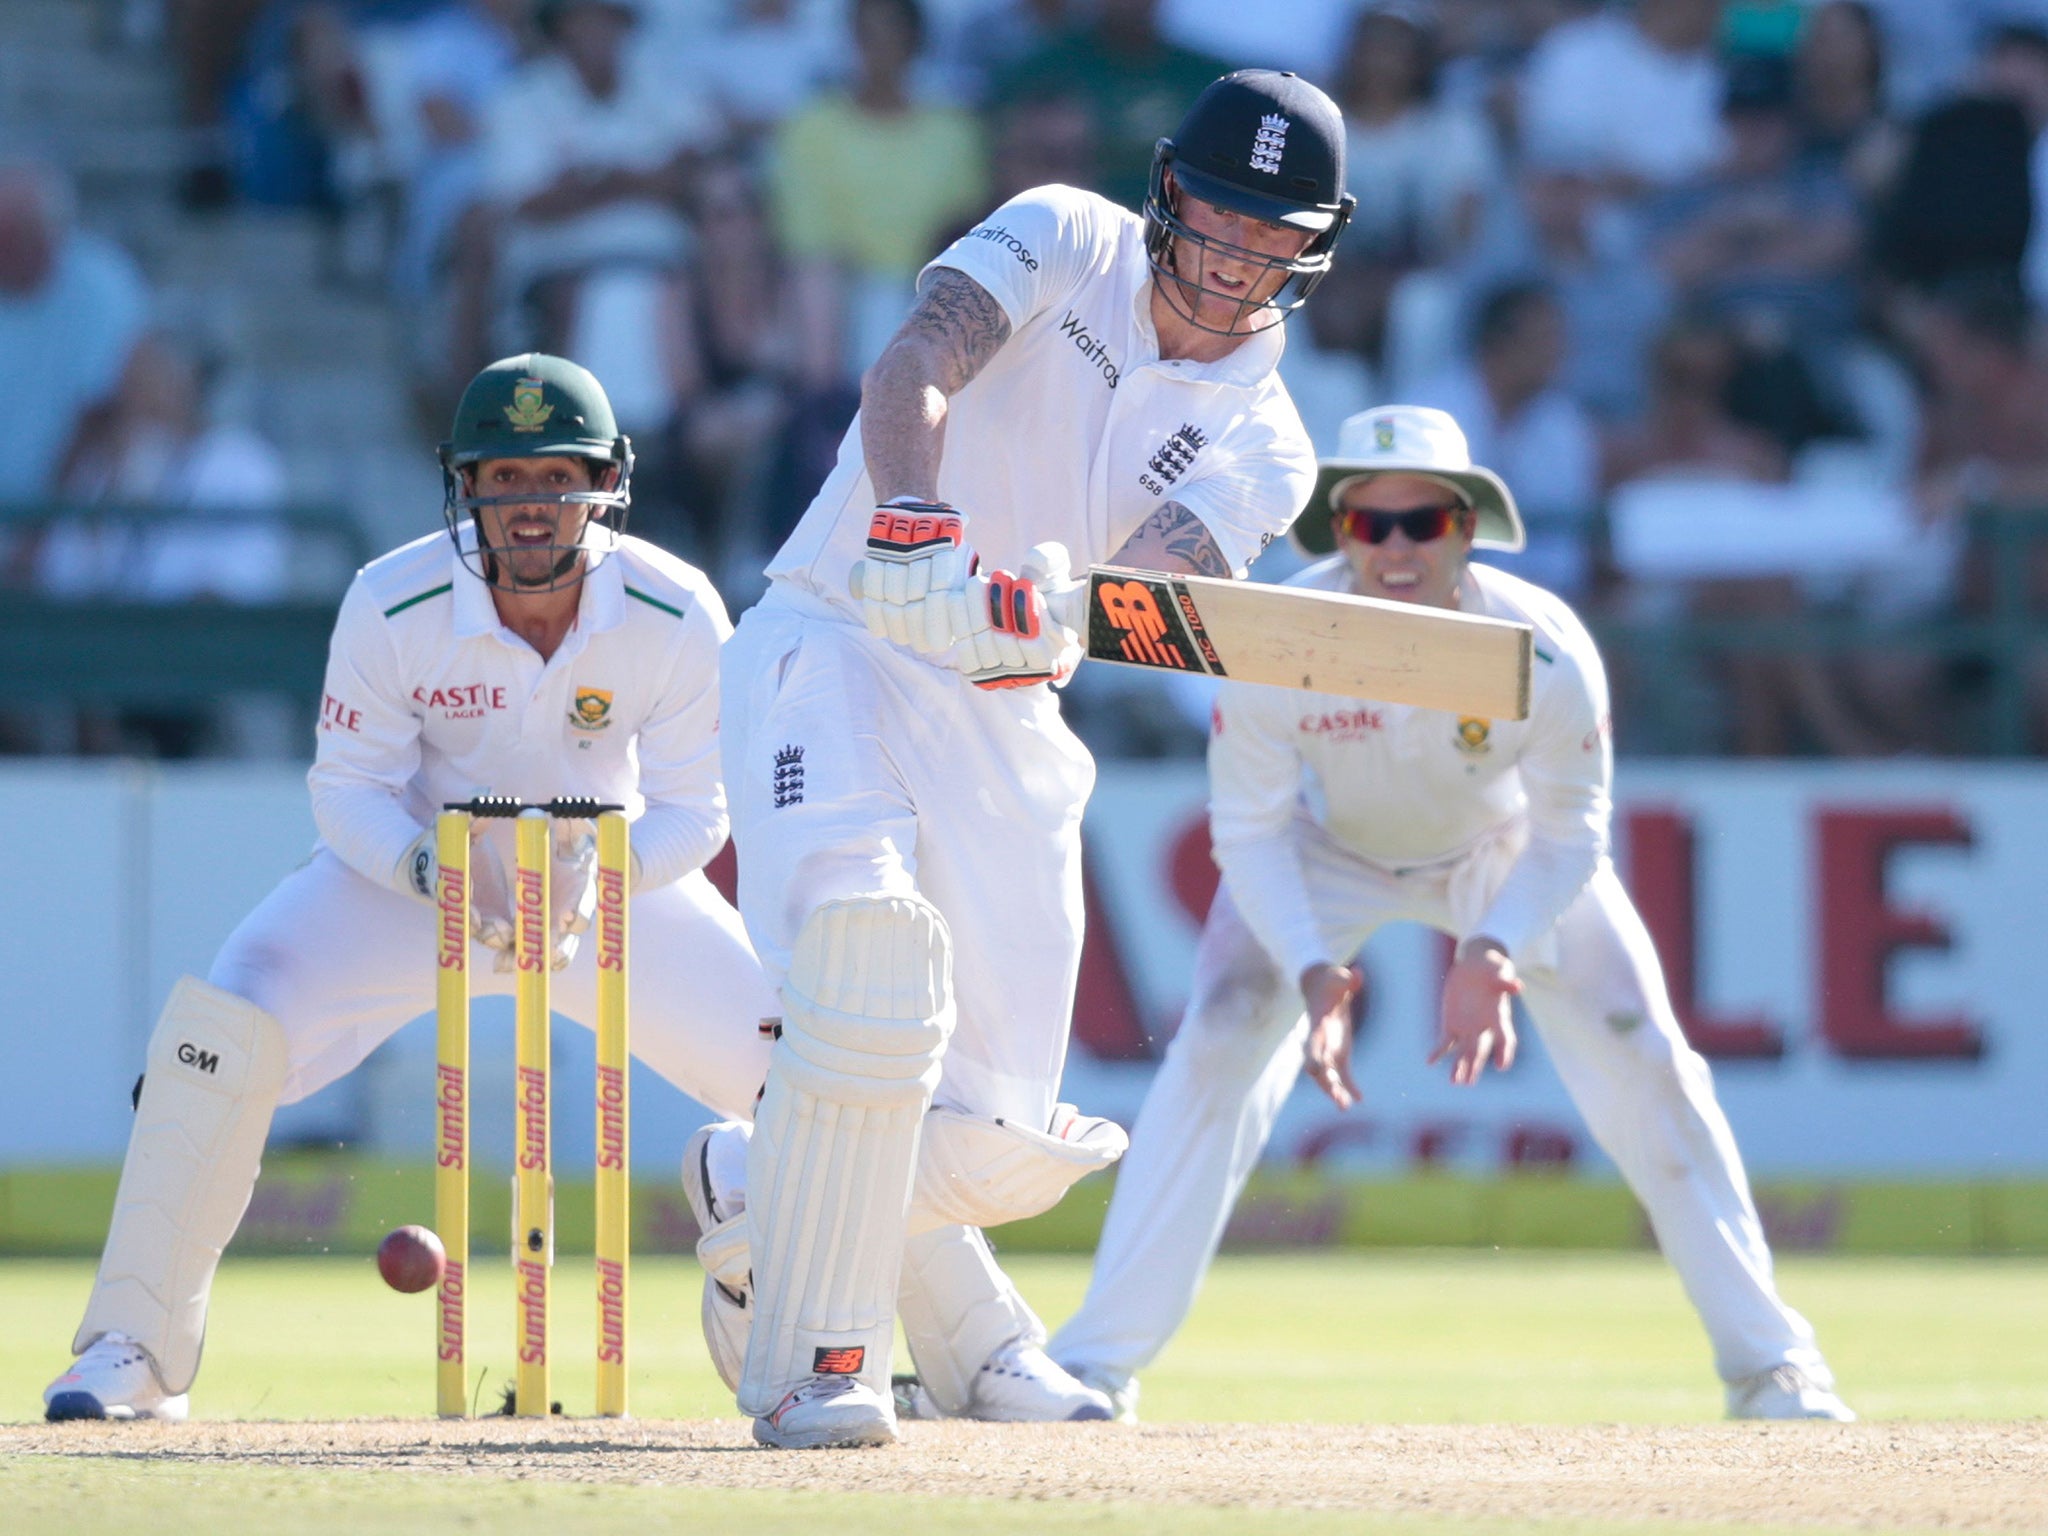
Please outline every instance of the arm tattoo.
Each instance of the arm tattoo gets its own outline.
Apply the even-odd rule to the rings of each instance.
[[[898,335],[927,340],[939,364],[938,386],[950,397],[970,382],[1010,336],[1010,323],[1000,304],[973,277],[952,268],[937,268]]]
[[[1107,563],[1138,568],[1229,579],[1233,574],[1229,561],[1211,533],[1191,510],[1178,502],[1169,502],[1142,525]]]
[[[973,279],[955,269],[936,269],[908,318],[864,379],[862,391],[862,443],[870,478],[878,500],[906,494],[930,501],[936,497],[949,398],[971,381],[1010,335],[1009,321],[997,301]]]

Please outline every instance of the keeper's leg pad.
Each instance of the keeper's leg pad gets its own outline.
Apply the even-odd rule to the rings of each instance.
[[[895,1302],[919,1132],[953,1023],[949,934],[938,912],[918,897],[870,896],[829,902],[810,914],[797,937],[783,990],[784,1014],[747,1157],[747,1230],[755,1287],[755,1316],[737,1396],[742,1411],[758,1417],[771,1413],[793,1388],[815,1374],[857,1375],[888,1403]]]
[[[706,1258],[706,1245],[745,1255],[744,1215],[725,1225],[737,1231],[713,1231],[698,1243],[699,1259],[707,1268],[700,1304],[700,1321],[708,1352],[716,1370],[728,1389],[737,1393],[752,1325],[750,1305],[751,1284],[733,1286],[710,1272],[711,1258]]]
[[[947,1106],[935,1106],[926,1118],[908,1227],[914,1235],[949,1223],[986,1228],[1038,1215],[1055,1206],[1074,1182],[1119,1160],[1130,1143],[1124,1130],[1109,1119],[1081,1115],[1071,1104],[1057,1104],[1049,1130],[1040,1132],[1008,1119],[979,1117]]]
[[[998,1266],[984,1234],[971,1227],[950,1224],[910,1238],[905,1247],[898,1301],[906,1338],[921,1384],[947,1416],[966,1413],[980,1368],[1006,1345],[1020,1341],[1042,1346],[1048,1337],[1043,1323]]]
[[[187,1392],[199,1366],[210,1289],[221,1253],[240,1223],[260,1169],[260,1157],[287,1070],[287,1047],[277,1020],[255,1004],[187,975],[176,982],[150,1040],[145,1075],[97,1280],[72,1348],[80,1354],[106,1332],[121,1331],[150,1352],[167,1393]]]
[[[694,1134],[684,1156],[683,1187],[701,1233],[695,1251],[705,1273],[700,1312],[707,1350],[727,1389],[737,1392],[753,1316],[751,1261],[746,1232],[744,1164],[751,1125],[741,1121],[707,1125]]]

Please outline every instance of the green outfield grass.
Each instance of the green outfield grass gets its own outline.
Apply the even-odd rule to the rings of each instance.
[[[1704,1341],[1676,1283],[1654,1254],[1357,1251],[1225,1258],[1184,1335],[1144,1378],[1147,1419],[1571,1424],[1712,1421],[1721,1408]],[[928,1529],[1001,1533],[1196,1536],[1336,1536],[1497,1536],[1514,1530],[1620,1536],[1644,1525],[1545,1517],[1532,1523],[1352,1509],[1230,1508],[1053,1500],[589,1484],[516,1474],[455,1477],[116,1456],[60,1457],[0,1454],[0,1489],[10,1528],[114,1536],[158,1528],[246,1536],[373,1530],[379,1536],[512,1528],[584,1536],[690,1530],[890,1536]],[[1814,1320],[1852,1401],[1867,1417],[2007,1419],[2048,1416],[2048,1260],[1797,1258],[1782,1265],[1783,1289]],[[387,1292],[367,1258],[230,1259],[221,1274],[195,1416],[213,1420],[424,1417],[432,1400],[431,1299]],[[721,1417],[733,1412],[696,1335],[698,1272],[689,1261],[661,1256],[635,1266],[633,1410],[640,1419]],[[92,1274],[83,1260],[0,1260],[0,1420],[39,1418],[41,1388],[61,1364]],[[568,1261],[557,1270],[558,1394],[571,1414],[590,1410],[589,1264]],[[504,1379],[510,1333],[510,1282],[501,1259],[479,1267],[473,1317],[484,1401]],[[1088,1273],[1081,1259],[1019,1255],[1011,1268],[1050,1321],[1078,1304]],[[1653,1536],[1730,1530],[1666,1518]],[[1768,1536],[1777,1526],[1743,1523],[1743,1536]]]
[[[1719,1416],[1720,1398],[1704,1339],[1671,1273],[1654,1254],[1478,1251],[1228,1255],[1219,1265],[1187,1329],[1143,1379],[1147,1420],[1584,1423],[1705,1421]],[[1946,1419],[2048,1417],[2048,1260],[1793,1257],[1780,1266],[1783,1292],[1811,1318],[1853,1404],[1867,1417]],[[431,1298],[388,1292],[368,1258],[228,1259],[221,1272],[194,1416],[215,1419],[324,1419],[427,1414],[432,1408]],[[643,1418],[707,1418],[733,1412],[697,1334],[698,1272],[690,1260],[657,1256],[633,1268],[633,1412]],[[77,1260],[2,1260],[0,1273],[0,1421],[39,1418],[41,1389],[61,1366],[91,1279],[91,1265]],[[567,1260],[556,1270],[557,1395],[570,1413],[589,1412],[593,1389],[590,1266]],[[507,1377],[511,1284],[503,1261],[479,1260],[472,1304],[472,1369],[487,1403]],[[1024,1255],[1009,1262],[1025,1292],[1055,1324],[1077,1306],[1088,1276],[1083,1259]]]

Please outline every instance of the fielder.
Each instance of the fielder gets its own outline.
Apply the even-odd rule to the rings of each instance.
[[[1525,538],[1511,493],[1494,473],[1471,465],[1463,431],[1442,411],[1394,405],[1351,417],[1296,534],[1313,551],[1339,551],[1293,578],[1296,584],[1526,621],[1536,628],[1531,717],[1492,722],[1391,705],[1363,713],[1350,701],[1230,684],[1221,687],[1210,747],[1212,838],[1224,879],[1200,940],[1192,1001],[1133,1129],[1084,1305],[1051,1346],[1056,1359],[1135,1418],[1136,1378],[1184,1321],[1236,1200],[1302,1067],[1344,1109],[1360,1097],[1350,1072],[1352,1004],[1362,979],[1347,962],[1382,923],[1417,920],[1457,938],[1431,1064],[1448,1059],[1454,1083],[1475,1084],[1489,1062],[1505,1070],[1516,1052],[1510,999],[1522,996],[1576,1105],[1635,1193],[1710,1335],[1731,1417],[1850,1419],[1807,1322],[1777,1297],[1768,1248],[1706,1062],[1684,1042],[1647,933],[1608,861],[1611,749],[1604,666],[1582,623],[1556,596],[1504,572],[1467,563],[1472,547],[1519,550]],[[1316,729],[1330,717],[1355,722],[1342,731]]]
[[[310,788],[319,844],[231,934],[206,979],[179,980],[153,1033],[107,1245],[73,1350],[80,1358],[44,1392],[47,1418],[186,1418],[216,1265],[247,1207],[272,1113],[350,1072],[386,1037],[433,1007],[436,966],[434,816],[443,803],[490,792],[540,802],[561,794],[624,802],[633,818],[635,958],[630,985],[635,1053],[671,1082],[725,1114],[746,1115],[767,1067],[758,1022],[775,1009],[737,916],[700,871],[726,838],[728,819],[718,763],[718,654],[731,629],[719,597],[699,571],[624,532],[632,458],[601,386],[585,369],[536,353],[491,364],[465,390],[443,458],[447,531],[412,542],[364,567],[344,597],[332,644]],[[595,960],[578,942],[594,905],[595,839],[588,824],[558,823],[553,867],[556,1010],[588,1027],[595,1015]],[[471,854],[477,992],[511,993],[510,837],[485,832]]]
[[[1320,282],[1347,215],[1341,115],[1325,95],[1293,75],[1244,70],[1212,83],[1157,152],[1143,218],[1071,187],[1040,187],[1006,203],[925,269],[913,312],[864,381],[862,408],[832,475],[770,567],[771,588],[727,647],[725,763],[742,859],[740,910],[782,1001],[780,1032],[750,1144],[728,1127],[701,1136],[685,1178],[704,1230],[706,1334],[761,1442],[782,1447],[871,1444],[895,1438],[889,1357],[897,1306],[927,1395],[941,1413],[999,1419],[1108,1417],[1109,1403],[1050,1363],[1042,1325],[995,1265],[981,1229],[1047,1209],[1075,1179],[1121,1153],[1122,1131],[1056,1103],[1080,953],[1079,821],[1094,769],[1051,695],[1079,654],[1040,591],[1074,563],[1105,562],[1218,575],[1238,572],[1299,508],[1315,472],[1308,440],[1276,374],[1284,319]]]

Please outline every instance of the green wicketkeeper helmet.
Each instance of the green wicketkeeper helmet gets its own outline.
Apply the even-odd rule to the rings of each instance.
[[[582,544],[561,547],[561,575],[568,575],[578,554],[588,552],[594,565],[624,533],[629,505],[633,455],[629,439],[619,431],[609,400],[592,373],[563,357],[530,353],[495,361],[478,373],[466,388],[458,405],[450,438],[438,449],[444,480],[444,520],[471,570],[497,585],[480,536],[476,550],[463,549],[461,514],[496,504],[533,504],[537,499],[592,507]],[[477,496],[464,471],[484,460],[570,456],[593,461],[593,478],[602,478],[601,465],[618,471],[611,486],[550,496]]]

